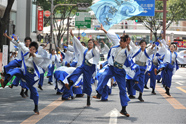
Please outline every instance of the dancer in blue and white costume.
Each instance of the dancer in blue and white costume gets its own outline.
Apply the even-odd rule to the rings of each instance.
[[[135,58],[135,63],[140,66],[140,72],[141,72],[139,76],[139,82],[138,86],[140,87],[141,91],[140,91],[138,99],[142,102],[144,102],[143,97],[142,99],[143,88],[144,90],[145,78],[145,72],[147,68],[147,66],[146,66],[149,58],[150,60],[150,57],[149,56],[153,54],[153,49],[155,46],[155,44],[153,44],[151,48],[146,49],[146,46],[147,44],[145,40],[141,40],[140,43],[140,48],[135,45],[131,40],[130,45],[132,48],[133,53],[134,53],[132,58]]]
[[[164,54],[165,56],[163,61],[163,65],[162,63],[161,65],[158,69],[154,69],[155,76],[156,75],[161,71],[163,70],[164,72],[163,77],[162,77],[164,81],[165,85],[166,94],[169,96],[171,96],[170,94],[170,90],[172,79],[172,77],[175,72],[175,71],[179,69],[178,63],[181,64],[185,64],[186,60],[185,62],[184,55],[181,54],[186,54],[186,51],[183,51],[179,53],[175,52],[176,48],[176,45],[175,44],[171,44],[168,49],[163,42],[162,44],[158,39],[158,43],[159,42],[161,47],[159,51],[159,54]]]
[[[96,49],[95,51],[93,40],[91,38],[88,42],[88,48],[84,47],[77,38],[73,35],[72,30],[70,32],[71,36],[72,34],[73,40],[72,38],[73,43],[78,49],[80,54],[79,55],[80,58],[78,58],[82,60],[79,61],[79,59],[78,62],[82,62],[81,65],[82,66],[77,67],[77,68],[68,78],[69,86],[68,84],[64,85],[69,89],[78,79],[81,74],[83,74],[83,93],[86,93],[87,95],[87,106],[90,106],[90,96],[92,91],[91,84],[91,79],[94,72],[95,72],[96,66],[98,64],[99,60],[99,53]]]
[[[38,54],[37,55],[38,45],[36,42],[32,42],[29,46],[29,48],[27,48],[24,44],[17,40],[17,39],[16,35],[14,38],[18,44],[19,48],[21,49],[23,53],[22,54],[22,68],[15,68],[11,70],[6,74],[4,82],[2,84],[5,86],[8,82],[14,75],[20,78],[26,82],[28,87],[29,87],[30,93],[30,99],[32,99],[33,100],[35,105],[34,112],[37,114],[39,114],[38,105],[39,95],[36,88],[32,86],[39,80],[40,75],[39,73],[38,66],[40,66],[42,68],[46,68],[49,64],[50,60],[46,57]],[[44,54],[47,55],[47,54],[48,53]]]

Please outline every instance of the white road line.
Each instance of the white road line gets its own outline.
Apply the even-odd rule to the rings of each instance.
[[[175,82],[179,85],[184,85],[179,82]]]
[[[119,114],[119,112],[115,107],[114,109],[107,113],[105,116],[109,116],[110,117],[109,122],[109,124],[117,124],[117,118]]]

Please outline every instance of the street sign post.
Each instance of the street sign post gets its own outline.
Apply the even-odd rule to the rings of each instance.
[[[78,28],[91,28],[91,14],[86,12],[77,12],[76,14],[75,23],[75,27]]]
[[[137,3],[142,7],[143,7],[144,11],[140,14],[136,16],[155,16],[155,0],[136,0]]]

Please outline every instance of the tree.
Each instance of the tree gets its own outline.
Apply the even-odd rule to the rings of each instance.
[[[14,0],[8,0],[8,3],[3,16],[4,17],[0,18],[0,48],[2,51],[2,46],[7,44],[6,39],[7,38],[3,37],[3,32],[4,34],[5,30],[7,30],[9,23],[10,16],[10,12],[14,2]]]
[[[167,21],[166,25],[166,29],[168,29],[173,22],[176,22],[180,20],[181,19],[185,19],[186,17],[186,0],[171,0],[167,1],[167,11],[168,11],[166,19]],[[154,34],[155,40],[157,40],[158,36],[157,37],[157,32],[158,30],[162,30],[163,27],[162,26],[163,14],[161,13],[155,13],[155,16],[153,17],[135,17],[129,18],[133,20],[140,19],[143,21],[144,26],[148,29]],[[156,1],[156,10],[163,10],[163,2],[161,1]]]
[[[57,35],[58,46],[61,46],[60,42],[64,35],[67,30],[67,26],[65,22],[66,21],[68,17],[73,17],[78,10],[77,7],[71,6],[61,6],[57,7],[54,11],[54,18],[59,18],[54,20],[54,30],[56,30],[58,32]],[[92,4],[92,0],[63,0],[65,1],[58,0],[54,0],[54,5],[61,4],[70,4],[85,3],[89,3],[90,6]],[[50,2],[45,0],[37,0],[37,4],[43,7],[44,10],[50,10],[51,6]],[[50,21],[49,19],[44,21],[44,26],[46,26]]]

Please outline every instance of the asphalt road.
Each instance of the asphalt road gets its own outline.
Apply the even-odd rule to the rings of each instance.
[[[40,115],[34,115],[33,110],[34,106],[33,101],[28,98],[23,98],[19,95],[21,88],[19,87],[0,89],[0,124],[5,124],[10,123],[14,124],[21,123],[27,123],[50,124],[128,124],[132,123],[141,124],[186,124],[186,68],[180,68],[176,73],[173,78],[172,86],[170,92],[173,97],[169,97],[163,92],[165,92],[161,84],[157,84],[156,91],[157,95],[151,95],[151,89],[144,89],[144,103],[139,102],[138,99],[131,99],[127,108],[127,110],[130,115],[128,118],[119,114],[121,107],[119,97],[119,91],[117,86],[113,88],[112,93],[109,97],[108,101],[104,102],[95,99],[91,99],[91,107],[86,107],[86,95],[82,98],[75,98],[74,100],[66,101],[62,101],[60,95],[55,94],[54,86],[48,85],[46,78],[45,80],[43,88],[45,90],[41,91],[38,89],[40,97],[39,100],[39,105]],[[93,91],[92,95],[95,95],[95,85],[92,85]],[[137,93],[136,97],[139,95]]]

